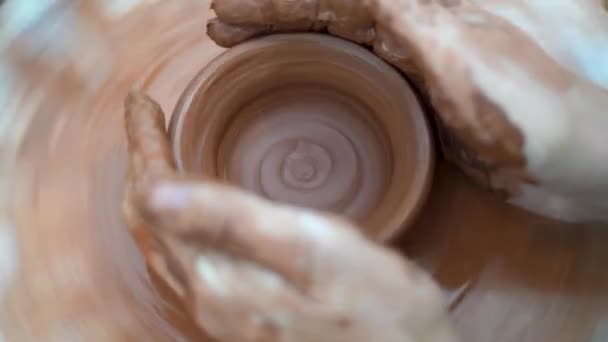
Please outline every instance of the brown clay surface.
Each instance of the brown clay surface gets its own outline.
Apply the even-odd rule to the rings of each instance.
[[[74,74],[88,70],[66,70],[56,75],[36,56],[21,59],[21,66],[26,72],[9,103],[23,106],[20,115],[36,116],[20,149],[19,163],[5,164],[20,172],[14,183],[18,194],[13,200],[20,241],[20,273],[1,307],[4,333],[8,341],[64,341],[69,337],[90,341],[176,340],[153,312],[153,306],[166,309],[138,276],[146,271],[122,221],[120,210],[126,165],[126,140],[122,133],[122,101],[130,88],[139,84],[160,101],[165,110],[173,108],[179,95],[194,72],[220,51],[207,41],[198,20],[184,20],[180,28],[161,19],[190,18],[198,8],[170,13],[164,8],[130,17],[135,28],[154,21],[158,32],[145,25],[143,31],[125,29],[130,23],[114,24],[112,40],[124,43],[114,47],[124,54],[123,65],[116,65],[103,77],[109,81],[95,88],[85,88]],[[606,321],[608,310],[608,250],[608,229],[594,226],[572,227],[539,219],[509,206],[480,190],[450,165],[440,162],[427,206],[409,234],[399,244],[400,248],[420,262],[445,287],[453,300],[452,316],[465,342],[607,341]],[[191,322],[179,312],[167,310],[171,322],[191,340],[201,340],[193,330]],[[166,44],[130,46],[133,41],[145,40],[151,34]],[[176,29],[183,44],[168,44],[171,37],[160,34]],[[78,61],[92,54],[101,59],[99,51],[89,48],[78,54]],[[37,103],[34,89],[43,89],[46,96]]]

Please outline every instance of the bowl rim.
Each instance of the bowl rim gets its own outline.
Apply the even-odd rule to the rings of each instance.
[[[344,39],[326,34],[318,33],[282,33],[259,37],[246,41],[224,51],[200,69],[181,94],[170,117],[168,130],[171,146],[178,172],[184,172],[184,166],[181,157],[181,144],[179,138],[182,134],[185,119],[190,108],[200,90],[224,62],[253,48],[261,49],[296,41],[303,42],[313,42],[334,48],[342,46],[354,49],[348,53],[353,53],[373,59],[384,68],[388,67],[397,75],[409,90],[408,101],[412,103],[414,110],[409,110],[408,115],[412,117],[413,127],[417,132],[418,136],[417,142],[419,152],[413,177],[415,180],[412,187],[408,192],[411,200],[404,200],[397,204],[395,210],[381,228],[375,229],[370,233],[364,234],[371,240],[382,243],[388,243],[410,228],[428,199],[435,170],[435,144],[427,116],[418,95],[411,84],[401,72],[369,50],[362,46]]]

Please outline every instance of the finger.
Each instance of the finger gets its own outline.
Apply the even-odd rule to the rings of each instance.
[[[248,25],[255,24],[265,24],[285,22],[305,22],[312,23],[317,20],[319,6],[327,1],[319,0],[218,0],[214,0],[211,5],[220,20],[230,24],[235,24],[239,25],[244,24]]]
[[[355,228],[345,222],[301,209],[299,210],[272,204],[262,199],[225,185],[194,181],[173,181],[160,183],[152,189],[142,211],[149,222],[154,222],[157,229],[167,234],[173,234],[193,244],[227,252],[245,259],[254,261],[273,270],[289,279],[296,286],[305,291],[311,281],[311,263],[318,250],[339,245],[344,238],[349,239],[354,235],[361,239]]]
[[[239,43],[254,37],[267,33],[271,31],[271,27],[266,25],[238,25],[228,24],[216,18],[217,19],[211,19],[207,24],[207,33],[219,46],[226,47],[231,47]]]
[[[377,23],[375,29],[375,38],[373,42],[373,50],[376,55],[406,74],[411,81],[420,89],[424,89],[424,79],[420,69],[414,62],[411,49],[402,41],[398,40],[393,33],[385,25]]]
[[[289,336],[296,337],[298,341],[368,341],[371,335],[386,341],[400,341],[407,335],[418,341],[455,341],[445,313],[440,291],[426,274],[412,265],[386,255],[374,257],[369,255],[373,251],[360,249],[358,245],[347,244],[351,258],[362,260],[369,256],[374,263],[358,270],[351,270],[340,273],[328,267],[310,293],[303,293],[280,275],[256,263],[211,250],[199,250],[191,264],[188,278],[192,307],[198,322],[215,336],[228,340],[249,341],[272,341]],[[340,267],[344,265],[340,259],[336,260],[328,255],[322,262]],[[382,320],[378,321],[378,313],[382,313]]]
[[[313,341],[329,337],[329,333],[333,330],[343,334],[349,333],[348,329],[344,329],[345,322],[353,322],[354,318],[350,317],[351,313],[332,306],[330,302],[319,302],[319,298],[303,292],[281,274],[258,263],[207,247],[196,246],[179,239],[165,235],[164,241],[165,251],[162,255],[158,254],[151,258],[150,263],[157,273],[175,292],[184,302],[199,325],[208,333],[221,340],[234,341],[278,341],[280,335],[301,336],[298,340]],[[324,274],[325,284],[332,279],[334,273]],[[322,326],[322,336],[315,333]]]
[[[276,270],[304,290],[309,282],[309,266],[310,256],[317,243],[313,238],[299,233],[299,229],[327,229],[326,236],[331,236],[335,223],[312,214],[303,215],[297,210],[275,206],[261,199],[227,186],[203,182],[176,179],[167,136],[164,129],[163,115],[159,105],[145,95],[132,92],[126,100],[126,121],[133,186],[129,187],[125,205],[127,216],[137,218],[132,222],[137,225],[141,222],[157,236],[165,234],[176,234],[187,239],[252,260]],[[318,221],[323,227],[307,227],[304,217]]]
[[[417,66],[424,71],[425,83],[429,88],[434,106],[443,121],[462,139],[489,160],[502,163],[522,164],[522,135],[507,119],[500,109],[486,98],[484,92],[488,87],[478,83],[481,77],[494,75],[505,80],[510,76],[501,72],[497,64],[499,60],[525,69],[532,75],[561,75],[562,71],[532,40],[505,20],[492,15],[473,3],[465,0],[459,2],[407,0],[396,1],[376,0],[374,9],[376,18],[383,22],[392,23],[389,28],[397,40],[407,43],[412,53],[412,58]],[[543,60],[547,63],[538,68],[527,68]]]
[[[160,261],[159,253],[164,250],[159,236],[154,232],[153,227],[142,216],[142,198],[145,198],[148,188],[156,181],[173,174],[175,167],[169,145],[168,137],[165,130],[164,114],[159,105],[147,96],[141,93],[133,91],[127,97],[124,104],[125,110],[125,125],[128,147],[128,160],[129,166],[125,194],[122,205],[123,215],[129,229],[138,246],[151,266],[157,269],[162,273],[165,269]],[[174,289],[174,283],[170,283]]]
[[[213,336],[221,340],[232,341],[279,341],[278,337],[282,334],[281,329],[289,329],[285,326],[285,322],[296,322],[293,316],[297,308],[293,307],[299,300],[297,291],[279,275],[254,263],[240,259],[236,259],[225,254],[211,251],[201,251],[192,262],[189,274],[191,311],[197,323]]]
[[[171,175],[175,170],[175,163],[172,155],[168,136],[166,132],[164,114],[159,104],[144,94],[134,91],[129,93],[125,101],[125,124],[128,146],[128,152],[130,171],[130,176],[136,181],[142,181],[146,179]]]
[[[375,36],[373,22],[365,1],[323,0],[310,1],[306,0],[262,0],[254,1],[232,0],[215,0],[213,6],[218,17],[217,21],[227,24],[228,26],[213,24],[215,30],[209,30],[209,36],[221,46],[230,47],[252,36],[241,35],[241,30],[234,31],[234,27],[241,27],[250,33],[256,27],[265,29],[255,35],[282,32],[327,31],[334,35],[362,44],[371,44]]]

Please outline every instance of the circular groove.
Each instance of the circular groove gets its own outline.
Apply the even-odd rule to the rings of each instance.
[[[220,180],[224,180],[274,201],[341,214],[357,221],[371,238],[382,240],[390,238],[409,224],[424,201],[430,184],[433,162],[432,142],[423,112],[408,84],[398,72],[364,48],[337,38],[314,34],[291,34],[270,36],[250,41],[230,49],[205,67],[193,80],[183,94],[171,119],[170,133],[177,164],[182,171],[202,174]]]

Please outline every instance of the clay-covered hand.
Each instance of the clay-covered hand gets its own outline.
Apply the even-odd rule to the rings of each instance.
[[[319,341],[344,342],[369,341],[448,342],[455,341],[438,288],[427,274],[397,254],[368,240],[351,224],[337,217],[271,203],[226,185],[176,174],[165,129],[164,116],[158,104],[144,95],[131,93],[126,102],[126,126],[129,150],[129,178],[124,208],[127,220],[150,264],[184,301],[198,324],[212,336],[222,341]]]
[[[608,220],[608,137],[605,133],[608,127],[608,13],[601,0],[564,1],[433,0],[215,0],[212,5],[218,17],[208,24],[208,34],[220,45],[231,46],[251,37],[272,32],[315,31],[328,32],[355,42],[372,46],[375,53],[407,74],[430,100],[441,129],[443,147],[448,157],[455,161],[470,175],[490,188],[503,194],[514,203],[541,214],[565,220]]]

